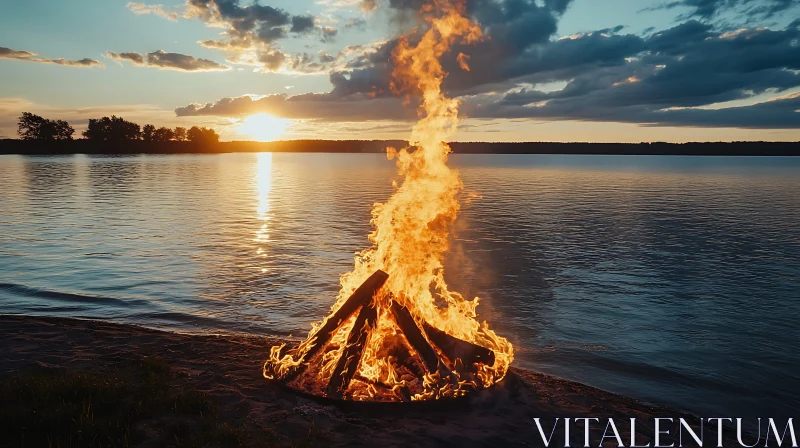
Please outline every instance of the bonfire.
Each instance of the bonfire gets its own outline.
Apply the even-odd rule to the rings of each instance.
[[[444,96],[441,87],[446,74],[440,60],[454,44],[468,45],[483,38],[481,27],[466,16],[463,1],[433,0],[418,14],[425,23],[424,32],[416,30],[400,40],[392,55],[394,66],[391,87],[394,92],[419,103],[420,120],[413,129],[408,148],[386,150],[390,159],[396,158],[401,182],[395,182],[396,192],[384,203],[377,203],[372,211],[374,231],[369,235],[373,246],[356,255],[354,270],[341,276],[341,290],[330,314],[312,328],[307,338],[293,349],[284,344],[272,348],[264,367],[264,376],[306,393],[336,399],[363,401],[412,401],[458,397],[476,390],[489,387],[504,378],[513,359],[513,345],[476,319],[479,297],[470,300],[449,289],[444,279],[443,258],[448,249],[449,236],[460,207],[458,196],[463,187],[458,172],[447,167],[449,147],[445,142],[454,134],[458,121],[458,100]],[[462,70],[469,70],[467,54],[459,53],[456,58]]]

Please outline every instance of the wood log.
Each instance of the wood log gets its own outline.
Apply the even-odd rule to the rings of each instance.
[[[422,359],[425,366],[429,373],[436,373],[439,369],[440,361],[437,353],[427,340],[420,329],[407,307],[400,305],[397,301],[393,301],[391,308],[392,313],[398,326],[410,344]]]
[[[344,348],[338,360],[327,386],[326,395],[333,398],[341,398],[344,394],[353,378],[361,361],[365,345],[369,340],[372,331],[375,327],[377,316],[377,307],[376,302],[374,299],[362,307],[349,334]]]
[[[353,293],[324,323],[309,340],[306,347],[300,346],[297,350],[304,350],[301,354],[301,362],[298,366],[291,370],[281,379],[285,382],[289,382],[298,376],[307,368],[307,364],[319,350],[323,348],[330,340],[337,329],[360,308],[371,301],[376,292],[381,288],[388,278],[388,274],[381,270],[377,270],[353,292]]]
[[[432,326],[427,323],[423,323],[423,328],[430,341],[439,348],[442,352],[454,365],[459,358],[466,368],[476,363],[480,363],[491,366],[495,363],[495,355],[493,351],[489,349],[457,338],[448,334],[447,333]]]

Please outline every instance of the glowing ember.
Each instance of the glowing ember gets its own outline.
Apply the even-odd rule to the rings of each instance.
[[[446,164],[450,148],[445,142],[454,133],[458,120],[458,101],[444,96],[440,88],[445,75],[439,59],[456,43],[472,43],[482,38],[481,28],[465,16],[463,3],[450,0],[434,0],[419,13],[427,23],[427,31],[413,43],[407,36],[401,39],[393,54],[395,66],[391,88],[397,93],[421,99],[420,120],[413,130],[410,141],[415,150],[388,148],[389,158],[397,157],[398,172],[404,179],[386,203],[376,204],[372,212],[375,229],[369,238],[375,245],[356,256],[354,271],[342,276],[340,293],[330,315],[312,328],[307,339],[293,350],[283,346],[273,347],[264,368],[264,377],[282,380],[292,387],[314,394],[352,400],[403,401],[458,397],[472,390],[490,386],[503,378],[513,358],[512,344],[475,319],[479,299],[467,300],[457,292],[449,290],[444,280],[442,261],[448,246],[449,234],[460,207],[457,195],[463,187],[459,175]],[[460,53],[457,60],[462,69],[468,70],[468,56]]]

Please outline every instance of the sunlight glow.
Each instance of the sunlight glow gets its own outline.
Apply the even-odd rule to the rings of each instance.
[[[238,125],[238,132],[255,140],[263,142],[277,140],[281,138],[289,124],[289,120],[272,116],[266,113],[258,113],[247,117],[240,121]]]
[[[255,241],[259,246],[256,253],[259,257],[268,258],[267,244],[269,243],[269,222],[271,217],[269,195],[272,185],[272,153],[258,153],[255,181],[256,191],[256,197],[258,202],[257,209],[257,219],[262,223],[256,233]],[[261,268],[262,273],[268,272],[266,268]]]

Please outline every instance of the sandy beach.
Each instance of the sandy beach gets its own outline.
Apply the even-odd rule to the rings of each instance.
[[[131,359],[156,357],[165,360],[180,377],[216,404],[219,420],[244,429],[249,446],[418,446],[423,447],[542,446],[533,418],[540,417],[548,433],[555,417],[613,417],[619,422],[636,416],[646,427],[637,428],[637,441],[646,444],[652,434],[652,417],[691,417],[674,410],[653,406],[577,383],[522,369],[512,369],[507,378],[495,387],[456,401],[421,404],[377,406],[340,406],[300,396],[262,378],[261,368],[268,347],[279,342],[277,338],[215,335],[186,335],[100,321],[0,315],[0,384],[28,372],[42,370],[103,372]],[[155,419],[149,422],[157,428],[138,428],[131,446],[169,446],[164,427]],[[598,446],[603,431],[592,428],[592,446]],[[0,440],[0,446],[25,446],[16,440]],[[575,440],[583,440],[583,428],[575,427]],[[631,440],[626,428],[619,428],[625,441]],[[13,412],[5,402],[3,412]]]

